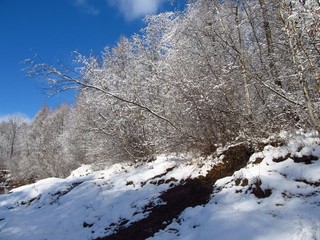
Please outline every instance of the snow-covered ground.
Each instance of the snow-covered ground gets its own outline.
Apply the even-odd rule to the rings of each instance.
[[[194,163],[187,163],[183,158],[159,156],[154,162],[133,166],[129,164],[116,164],[106,170],[93,172],[90,166],[86,165],[76,170],[66,179],[49,178],[37,182],[33,184],[14,189],[10,194],[0,196],[0,239],[22,239],[27,240],[46,239],[59,240],[66,239],[71,240],[92,239],[110,234],[114,231],[117,225],[129,220],[126,225],[145,217],[148,213],[144,207],[164,203],[159,202],[159,195],[170,187],[178,184],[180,180],[205,174],[213,163],[207,162],[200,168],[196,168]],[[164,183],[156,184],[161,179]]]
[[[320,139],[311,135],[306,136],[298,134],[288,142],[286,146],[278,147],[266,146],[262,152],[256,153],[251,157],[248,166],[234,173],[234,175],[220,180],[216,183],[215,190],[210,202],[204,206],[186,209],[177,220],[168,226],[165,230],[158,233],[153,239],[181,239],[185,240],[208,239],[248,239],[278,239],[299,240],[320,239],[320,161],[312,161],[311,164],[295,163],[291,158],[306,156],[314,156],[318,159],[320,155]],[[250,192],[259,184],[262,191],[272,195],[264,198],[258,198]]]
[[[16,239],[33,240],[48,239],[88,240],[112,234],[120,224],[127,226],[146,217],[150,209],[157,204],[166,204],[159,199],[161,193],[179,184],[181,180],[205,174],[220,159],[189,161],[181,157],[172,157],[159,156],[155,161],[138,165],[116,164],[105,170],[94,172],[90,166],[82,166],[65,179],[50,178],[12,190],[10,194],[0,196],[0,239],[12,240]],[[252,155],[248,165],[230,176],[219,180],[213,187],[213,194],[208,204],[187,209],[169,225],[148,239],[181,239],[185,240],[232,239],[320,239],[320,160],[320,139],[314,134],[295,134],[281,147],[266,146],[263,150]]]

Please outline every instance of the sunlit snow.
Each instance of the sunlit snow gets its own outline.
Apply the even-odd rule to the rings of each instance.
[[[85,165],[71,173],[67,179],[48,178],[33,184],[14,189],[9,194],[0,196],[0,239],[12,240],[17,239],[31,240],[50,239],[86,240],[111,235],[122,221],[127,226],[147,216],[146,205],[166,204],[159,199],[161,193],[179,184],[182,179],[204,175],[220,159],[203,160],[190,160],[174,156],[159,156],[154,162],[135,164],[116,164],[104,170],[96,171],[89,165]],[[284,146],[275,147],[268,145],[263,150],[252,155],[247,166],[236,172],[231,176],[218,180],[213,188],[212,198],[206,205],[186,208],[172,223],[149,239],[163,240],[176,239],[190,240],[231,239],[320,239],[320,161],[314,160],[307,164],[299,161],[305,156],[320,157],[320,140],[317,135],[298,133],[288,139]],[[264,191],[270,191],[272,195],[262,198],[256,197],[251,191],[257,185]],[[153,183],[161,179],[161,184]]]

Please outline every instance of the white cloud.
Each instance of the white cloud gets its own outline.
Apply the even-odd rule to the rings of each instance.
[[[75,5],[81,9],[86,13],[92,15],[98,15],[100,12],[100,10],[91,3],[90,4],[90,0],[76,0],[75,3]]]
[[[136,19],[140,17],[143,17],[149,14],[155,13],[164,2],[166,0],[108,0],[109,4],[110,4],[117,7],[123,16],[128,20],[132,20]]]

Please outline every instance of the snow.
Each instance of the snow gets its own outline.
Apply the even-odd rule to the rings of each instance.
[[[181,159],[174,157],[159,156],[154,162],[139,165],[121,164],[116,164],[102,171],[93,171],[91,165],[85,165],[72,172],[68,178],[64,179],[50,178],[39,181],[34,184],[25,186],[12,190],[10,194],[0,196],[0,239],[34,239],[69,239],[90,239],[111,234],[120,223],[127,220],[126,226],[145,217],[149,212],[143,209],[150,204],[162,204],[159,200],[159,195],[183,179],[199,175],[194,173],[195,169],[187,166],[187,162],[181,163]],[[160,179],[169,180],[173,175],[176,181],[159,185],[150,183]],[[204,166],[199,173],[208,171],[209,165]]]
[[[104,170],[97,171],[90,165],[85,165],[74,171],[67,179],[48,178],[32,184],[14,189],[8,194],[0,196],[0,239],[12,240],[19,239],[32,240],[49,239],[93,239],[112,234],[120,224],[127,226],[146,217],[150,211],[150,206],[165,204],[160,198],[161,193],[179,184],[181,180],[205,174],[215,163],[220,162],[221,158],[191,160],[183,157],[161,155],[153,162],[135,164],[125,163],[113,165]],[[286,138],[286,145],[275,147],[268,145],[263,150],[252,155],[247,166],[236,172],[231,176],[219,180],[215,183],[210,201],[204,205],[187,208],[164,229],[148,239],[160,240],[179,239],[188,240],[205,239],[291,239],[320,239],[320,162],[316,159],[320,157],[320,140],[317,134],[297,132]],[[260,199],[252,193],[257,186],[264,192],[271,191],[271,195]],[[301,159],[306,156],[314,156],[309,164],[294,159]]]
[[[286,146],[280,147],[266,146],[262,152],[256,153],[251,157],[247,167],[235,172],[233,176],[216,181],[214,193],[209,203],[204,206],[186,209],[178,219],[150,239],[159,240],[168,239],[179,239],[188,240],[217,238],[218,239],[312,239],[320,239],[320,189],[314,185],[320,182],[320,161],[315,161],[311,164],[299,163],[294,163],[290,156],[320,156],[319,137],[301,136],[297,139],[291,140]],[[261,189],[272,189],[272,194],[268,197],[260,199],[249,193],[249,187],[258,180],[262,182]],[[236,179],[249,179],[248,186],[236,185]],[[272,161],[289,155],[287,159],[279,163]],[[259,157],[264,159],[258,164],[253,163]],[[298,152],[296,150],[303,148]]]

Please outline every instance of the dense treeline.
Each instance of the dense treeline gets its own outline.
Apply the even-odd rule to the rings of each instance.
[[[51,94],[77,88],[77,99],[74,107],[62,106],[53,110],[42,108],[30,124],[14,120],[1,123],[0,130],[1,163],[26,176],[46,177],[51,176],[66,176],[70,170],[82,163],[110,163],[128,160],[141,160],[159,153],[187,151],[200,154],[209,154],[214,151],[217,145],[233,141],[255,140],[283,130],[302,128],[320,129],[319,115],[320,67],[320,1],[274,0],[231,1],[192,0],[184,12],[164,13],[146,18],[146,26],[142,33],[128,38],[122,37],[115,47],[105,49],[101,56],[77,56],[77,67],[71,69],[64,66],[52,66],[33,60],[29,61],[29,74],[47,79],[47,89]]]

